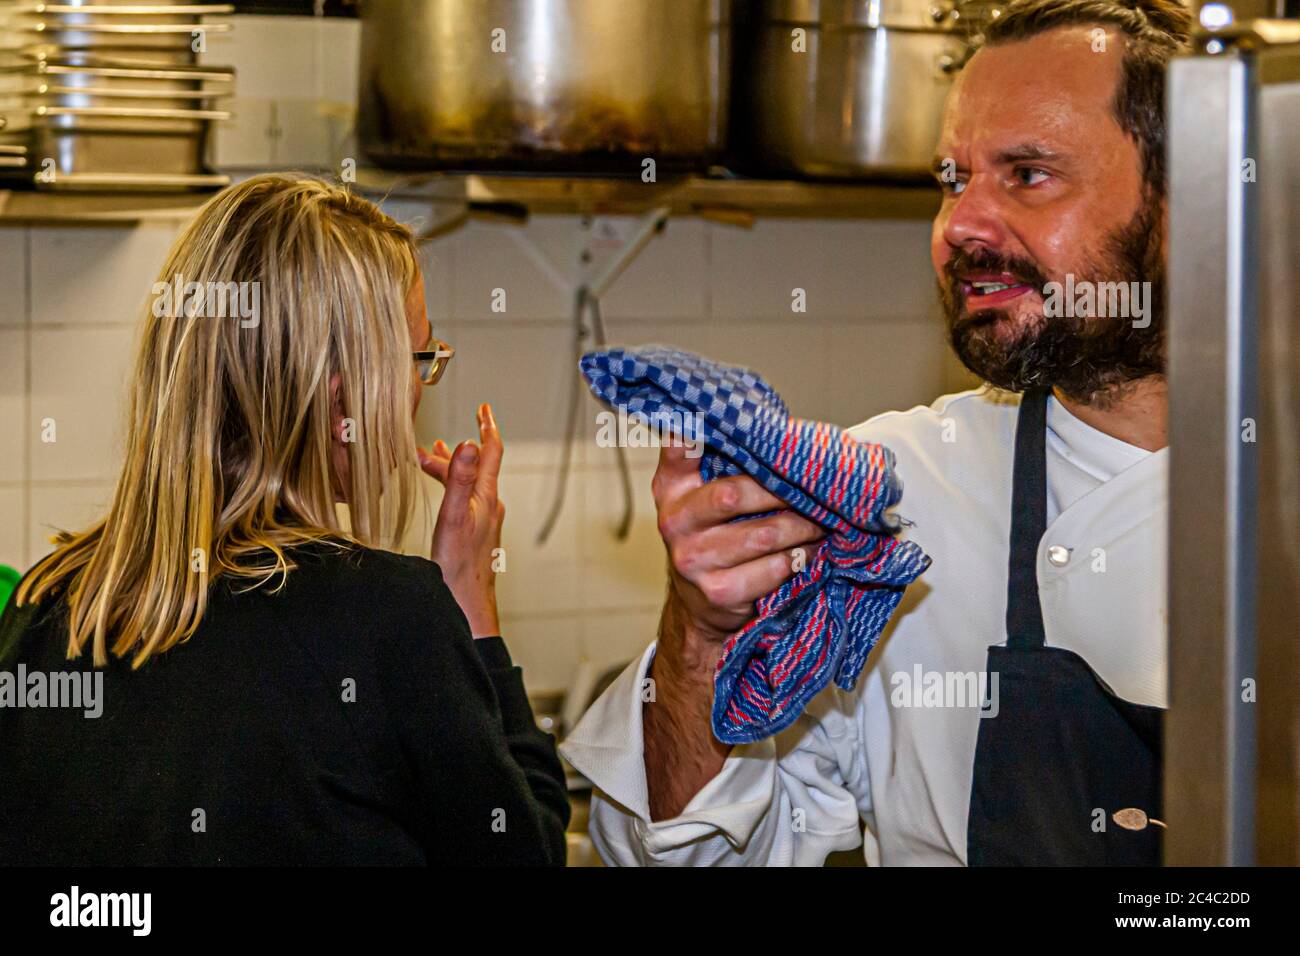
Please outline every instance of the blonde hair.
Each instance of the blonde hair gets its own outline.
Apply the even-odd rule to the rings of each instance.
[[[134,666],[192,636],[204,615],[211,583],[223,575],[258,586],[295,567],[285,549],[311,541],[379,545],[389,522],[392,535],[400,536],[411,510],[416,452],[411,404],[412,368],[405,299],[419,276],[412,233],[370,203],[316,179],[263,174],[226,189],[205,205],[170,250],[146,316],[135,365],[125,463],[108,514],[87,531],[59,536],[57,550],[37,565],[19,588],[17,603],[35,602],[56,589],[65,593],[69,619],[68,658],[78,657],[90,641],[96,666],[131,653]],[[158,307],[161,286],[183,283],[258,283],[259,321],[191,315],[178,299]],[[338,488],[331,460],[333,422],[341,415],[352,430],[347,487]],[[351,530],[344,532],[335,506],[338,497],[348,504]]]

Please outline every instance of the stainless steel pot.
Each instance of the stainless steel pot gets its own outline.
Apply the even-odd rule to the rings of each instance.
[[[211,122],[229,118],[229,113],[208,110],[168,109],[38,107],[34,112],[28,157],[34,167],[49,159],[57,179],[90,174],[120,174],[134,172],[149,175],[191,176],[204,173]]]
[[[943,103],[954,73],[964,61],[969,50],[959,12],[952,0],[757,0],[751,18],[741,23],[737,38],[736,96],[733,107],[732,164],[746,172],[834,179],[881,177],[913,178],[927,175],[940,127]]]
[[[516,168],[640,173],[643,158],[654,158],[658,167],[703,167],[718,157],[725,142],[730,56],[728,0],[365,0],[361,7],[362,45],[358,129],[363,150],[378,164],[403,168]]]
[[[206,172],[207,129],[183,133],[165,132],[68,129],[49,127],[36,127],[27,157],[35,165],[46,159],[53,160],[53,168],[58,177],[91,172],[102,174],[136,170],[151,175],[200,174]]]

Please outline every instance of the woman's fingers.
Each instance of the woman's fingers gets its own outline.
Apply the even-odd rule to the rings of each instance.
[[[431,449],[426,450],[417,446],[418,459],[422,471],[445,485],[452,452],[440,439]]]
[[[471,440],[459,444],[450,458],[446,477],[443,481],[445,492],[440,508],[437,523],[441,525],[445,519],[456,525],[469,516],[479,470],[480,456],[479,449]]]
[[[460,483],[472,474],[469,491],[488,501],[497,499],[497,481],[504,450],[502,439],[490,405],[483,403],[477,410],[481,449],[470,440],[458,446],[455,453],[439,438],[429,450],[417,448],[421,469],[446,487],[450,479]]]
[[[477,414],[482,448],[478,473],[478,491],[485,500],[495,500],[498,492],[498,477],[504,450],[502,439],[490,405],[485,402],[478,407]]]

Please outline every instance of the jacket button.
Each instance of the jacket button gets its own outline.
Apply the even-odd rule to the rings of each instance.
[[[1048,547],[1048,559],[1051,564],[1059,567],[1067,564],[1070,556],[1070,549],[1058,545]]]

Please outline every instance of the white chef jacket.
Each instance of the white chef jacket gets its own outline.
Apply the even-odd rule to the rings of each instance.
[[[677,818],[650,823],[643,755],[640,684],[653,658],[653,643],[595,703],[561,747],[567,759],[596,785],[590,824],[592,840],[605,862],[617,865],[820,865],[829,852],[859,845],[859,815],[866,825],[865,856],[870,865],[962,865],[966,862],[968,809],[980,714],[977,700],[925,697],[918,688],[932,678],[984,672],[988,646],[1005,643],[1012,467],[1019,396],[987,388],[942,397],[930,406],[883,414],[849,430],[857,439],[882,443],[894,451],[904,491],[897,513],[908,522],[901,535],[916,541],[934,559],[931,567],[909,588],[852,693],[829,686],[794,725],[774,738],[733,748],[719,774],[701,789]],[[1150,453],[1091,428],[1050,397],[1047,412],[1048,528],[1039,546],[1037,571],[1047,643],[1079,653],[1118,696],[1139,704],[1167,707],[1165,570],[1167,450]]]

